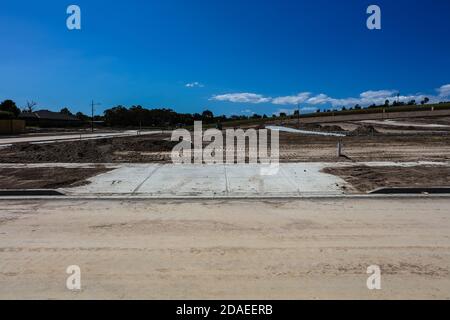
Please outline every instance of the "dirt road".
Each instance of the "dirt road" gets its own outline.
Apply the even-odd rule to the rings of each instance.
[[[450,198],[420,198],[392,199],[358,199],[242,201],[193,201],[189,202],[135,201],[0,201],[0,298],[52,299],[65,298],[73,299],[104,298],[124,299],[135,298],[181,299],[185,298],[284,299],[352,298],[373,299],[423,298],[427,299],[450,298]],[[66,268],[70,265],[80,265],[82,292],[72,292],[66,289]],[[371,265],[380,265],[382,272],[382,291],[369,291],[366,286],[367,268]]]

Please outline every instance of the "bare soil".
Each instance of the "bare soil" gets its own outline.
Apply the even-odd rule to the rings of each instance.
[[[280,162],[298,162],[385,161],[450,161],[450,135],[428,132],[417,134],[384,134],[377,132],[377,128],[366,126],[353,130],[352,134],[344,138],[321,136],[305,135],[280,132]],[[19,144],[0,150],[0,163],[164,163],[171,162],[171,151],[177,143],[170,141],[170,133],[164,134],[135,137],[116,138],[43,144]],[[343,143],[343,150],[345,157],[337,157],[337,144],[340,139]],[[339,131],[335,126],[320,130]]]
[[[350,167],[337,167],[325,168],[322,172],[335,175],[340,177],[353,186],[357,191],[364,192],[372,191],[378,188],[385,187],[450,187],[450,167],[445,166],[425,166],[403,167],[396,167],[386,166],[380,167],[358,166]]]
[[[280,156],[282,162],[329,162],[344,161],[357,162],[380,161],[446,161],[450,160],[450,136],[434,134],[406,135],[371,134],[367,135],[349,136],[341,139],[343,146],[343,152],[346,157],[337,157],[337,145],[339,138],[332,137],[312,136],[307,136],[287,133],[280,135]]]
[[[110,170],[100,166],[95,168],[61,168],[57,167],[53,168],[0,168],[0,189],[8,190],[9,189],[53,189],[65,187],[73,187],[82,185],[88,183],[86,179],[102,173],[108,172]]]
[[[125,162],[138,163],[168,161],[170,158],[168,154],[177,143],[173,142],[164,139],[169,139],[171,135],[166,134],[137,137],[114,138],[65,142],[42,144],[31,144],[27,143],[14,145],[8,148],[0,150],[0,163],[116,163]]]
[[[445,198],[425,198],[421,199],[350,199],[248,201],[166,201],[144,200],[88,201],[84,200],[0,201],[0,299],[272,299],[450,299],[450,221],[448,211],[450,200]],[[81,291],[73,292],[66,288],[67,275],[66,270],[72,264],[81,268]],[[382,290],[368,290],[366,283],[369,276],[366,268],[377,264],[381,269]]]

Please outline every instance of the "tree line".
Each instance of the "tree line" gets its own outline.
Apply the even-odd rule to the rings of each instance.
[[[253,114],[248,116],[246,115],[237,115],[227,116],[223,115],[215,116],[211,110],[206,110],[201,113],[196,113],[192,114],[186,113],[179,113],[171,109],[164,108],[160,109],[148,109],[139,105],[135,106],[127,107],[121,105],[105,110],[102,115],[94,116],[94,121],[103,122],[106,126],[117,127],[158,127],[189,126],[194,124],[194,121],[202,121],[206,124],[218,124],[230,121],[254,119],[265,119],[270,118],[266,115]],[[17,118],[22,112],[33,112],[37,104],[34,102],[28,102],[21,110],[13,100],[6,100],[0,103],[0,119],[10,119]],[[397,101],[391,102],[387,99],[383,105],[371,105],[366,108],[395,107],[409,105],[413,106],[418,104],[415,100],[404,102]],[[67,108],[62,108],[59,113],[73,116],[85,123],[92,121],[91,117],[80,112],[74,114]],[[351,110],[360,110],[364,108],[358,104],[353,107],[342,107],[337,109],[327,110],[317,110],[317,112],[335,112]],[[300,112],[296,109],[292,116],[282,112],[278,115],[273,114],[271,117],[276,118],[296,117],[300,116]],[[430,99],[425,97],[420,103],[422,105],[428,104]]]
[[[250,116],[242,115],[235,115],[228,117],[225,115],[214,115],[212,111],[206,110],[201,113],[179,113],[171,109],[166,108],[158,109],[148,109],[139,105],[135,106],[127,107],[121,105],[105,110],[102,115],[94,116],[94,121],[103,122],[106,126],[117,127],[151,127],[184,126],[193,125],[195,121],[201,121],[206,124],[216,124],[228,121],[268,118],[267,115],[262,115],[254,114]],[[29,113],[33,112],[36,105],[34,102],[27,102],[27,104],[22,110],[18,108],[14,101],[10,100],[5,100],[0,105],[0,117],[5,118],[16,118],[22,113]],[[62,108],[60,113],[76,117],[83,122],[88,122],[92,121],[92,117],[80,112],[74,114],[67,108]]]

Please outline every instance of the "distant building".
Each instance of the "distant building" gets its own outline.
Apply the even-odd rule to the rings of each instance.
[[[63,113],[58,112],[54,112],[47,110],[41,110],[33,112],[24,112],[20,114],[18,118],[25,121],[27,126],[48,127],[72,127],[79,126],[83,125],[83,121],[74,116]]]

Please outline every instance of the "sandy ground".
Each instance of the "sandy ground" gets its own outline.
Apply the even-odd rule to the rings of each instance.
[[[450,217],[448,212],[450,198],[417,198],[389,199],[363,199],[272,201],[201,201],[181,202],[136,201],[2,201],[0,207],[0,298],[51,299],[130,298],[169,299],[223,298],[242,299],[382,299],[450,299]],[[66,290],[66,268],[70,265],[80,265],[82,289],[79,293]],[[380,265],[382,272],[382,291],[369,291],[366,286],[367,268],[371,265]]]

